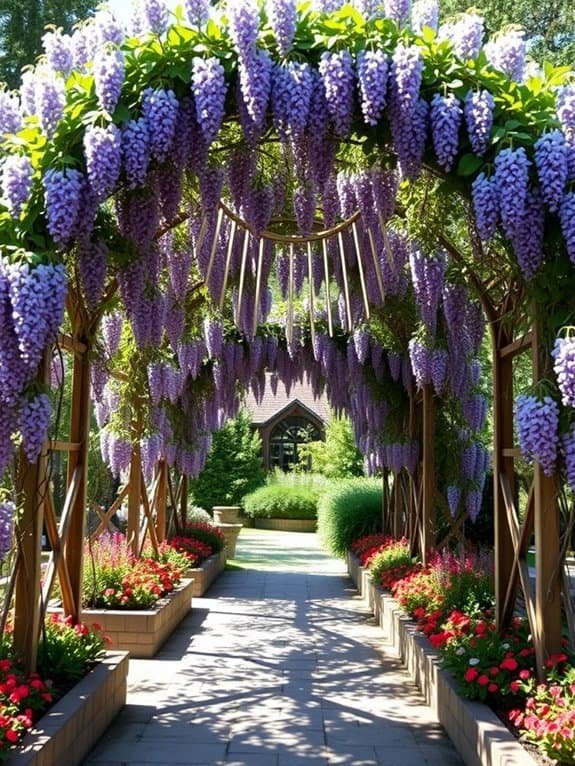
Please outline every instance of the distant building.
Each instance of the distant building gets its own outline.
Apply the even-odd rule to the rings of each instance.
[[[259,405],[251,392],[246,398],[245,406],[254,428],[258,430],[262,440],[262,457],[266,470],[280,469],[288,472],[299,463],[298,447],[303,443],[325,439],[325,427],[330,417],[330,412],[327,397],[316,398],[310,386],[306,384],[294,383],[288,395],[283,384],[279,382],[275,395],[270,384],[271,375],[267,373],[265,392]]]

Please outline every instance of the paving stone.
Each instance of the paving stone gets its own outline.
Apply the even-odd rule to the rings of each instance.
[[[154,660],[131,661],[128,682],[128,704],[85,762],[85,766],[278,766],[462,766],[462,761],[396,658],[385,653],[382,633],[351,587],[342,566],[319,549],[316,535],[292,533],[263,533],[243,530],[238,542],[237,558],[245,557],[246,569],[225,571],[205,598],[194,599],[193,609]]]

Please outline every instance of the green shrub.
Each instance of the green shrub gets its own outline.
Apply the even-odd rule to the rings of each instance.
[[[195,480],[190,481],[190,492],[193,503],[206,509],[210,509],[214,506],[240,505],[243,497],[264,483],[265,475],[261,455],[261,440],[258,433],[252,430],[250,419],[247,414],[241,412],[237,419],[227,421],[223,428],[213,434],[212,447],[208,455],[204,469]]]
[[[318,503],[318,532],[325,547],[333,554],[339,557],[344,557],[352,542],[360,537],[380,531],[382,520],[382,490],[381,479],[358,478],[345,480],[334,484],[322,495]]]
[[[384,573],[401,566],[406,565],[412,565],[412,559],[411,554],[408,544],[398,541],[394,544],[390,545],[373,556],[370,561],[369,568],[370,576],[373,581],[379,584]]]
[[[315,519],[317,515],[317,502],[320,488],[314,487],[312,483],[300,484],[294,481],[293,483],[288,482],[272,483],[260,488],[244,498],[244,511],[247,516],[253,518]]]
[[[198,506],[192,505],[188,505],[186,512],[187,523],[198,522],[208,523],[208,524],[212,522],[212,517],[208,511]]]

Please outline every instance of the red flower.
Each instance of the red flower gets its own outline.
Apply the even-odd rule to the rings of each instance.
[[[515,659],[511,657],[506,657],[500,664],[500,668],[503,670],[507,670],[512,672],[518,669],[518,664]]]
[[[490,683],[488,686],[488,692],[491,693],[495,693],[498,691],[499,687],[496,683]]]
[[[8,741],[12,743],[16,743],[18,741],[19,737],[18,732],[12,729],[9,729],[5,731],[5,736]]]
[[[480,686],[486,686],[490,683],[490,679],[489,678],[486,674],[483,674],[478,677],[477,682]]]
[[[478,677],[479,673],[478,672],[475,668],[469,668],[466,672],[464,678],[465,681],[471,683],[475,681]]]
[[[520,670],[518,675],[521,680],[527,680],[531,675],[531,671],[528,669],[524,669]]]
[[[514,693],[518,693],[520,690],[520,683],[518,680],[514,680],[510,682],[509,687],[510,685],[510,690]]]
[[[551,654],[548,658],[545,663],[546,667],[551,668],[560,663],[566,662],[568,658],[566,654],[562,653],[554,653],[556,654]]]

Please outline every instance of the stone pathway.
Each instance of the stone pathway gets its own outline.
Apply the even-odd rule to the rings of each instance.
[[[463,762],[397,660],[386,651],[381,635],[347,577],[343,563],[330,558],[320,549],[316,535],[242,530],[233,566],[210,588],[209,598],[195,599],[191,611],[154,660],[133,660],[130,664],[128,704],[86,761],[84,766],[178,766],[230,764],[237,766],[285,766],[337,764],[356,766],[459,766]]]

